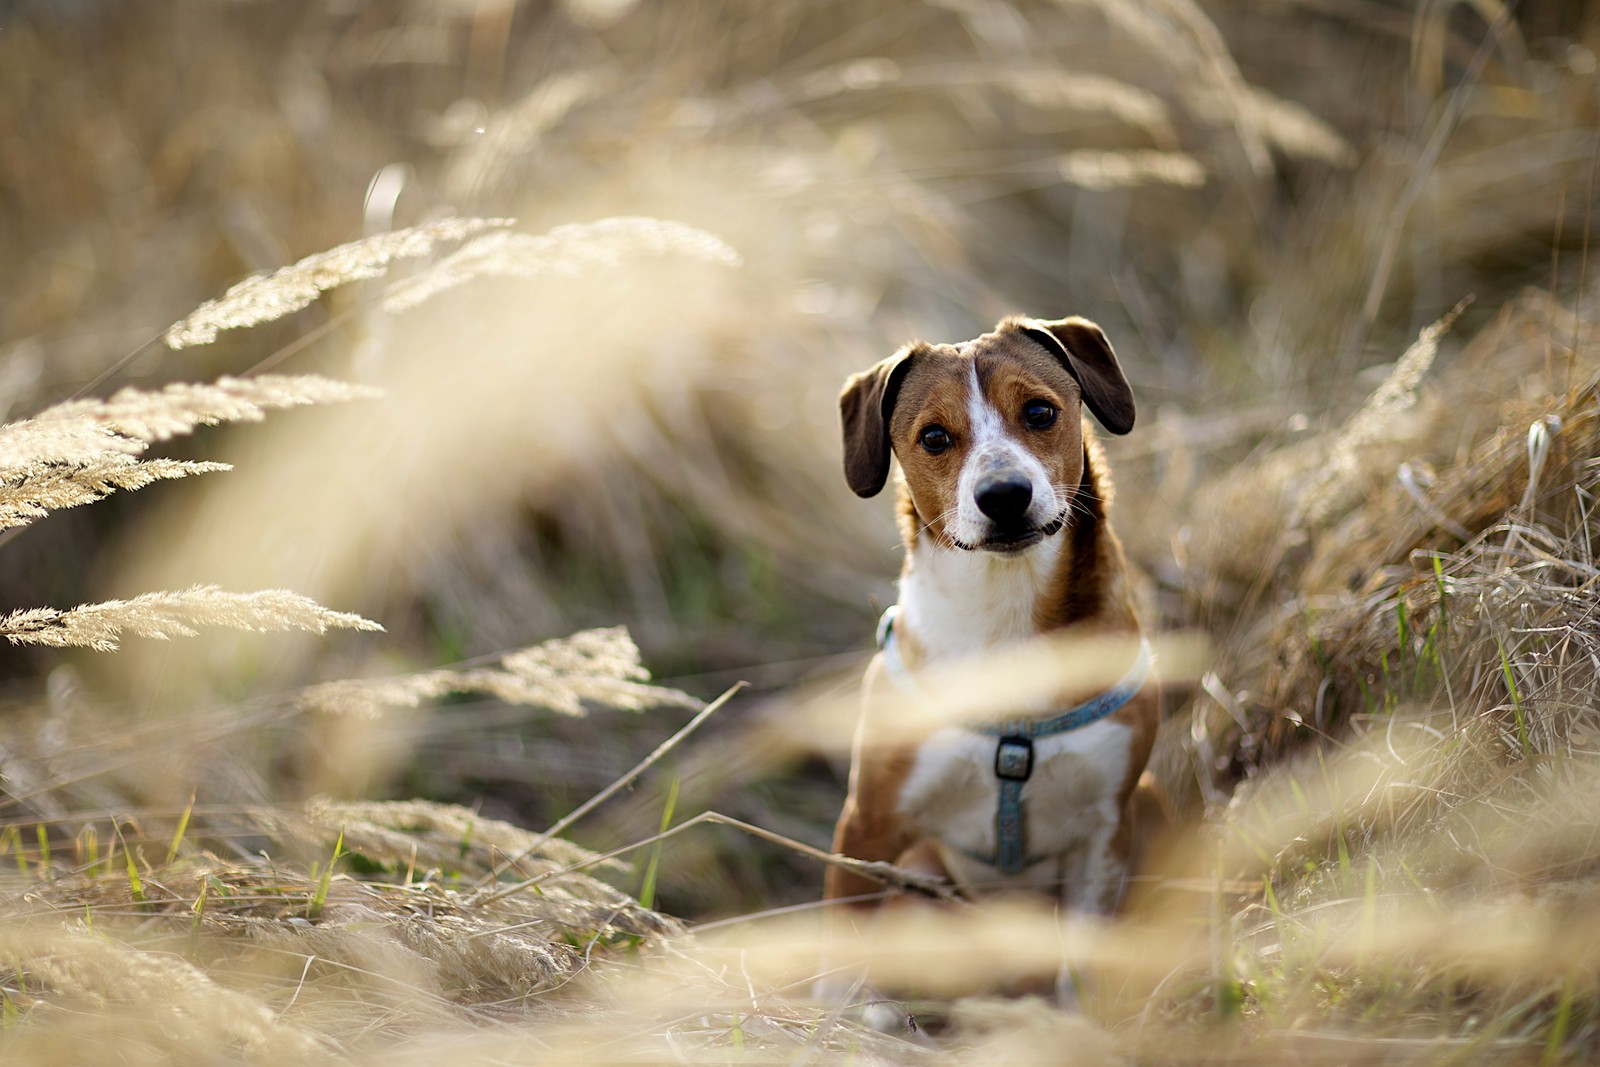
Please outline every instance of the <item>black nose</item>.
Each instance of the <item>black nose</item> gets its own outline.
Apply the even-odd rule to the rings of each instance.
[[[978,484],[975,494],[975,502],[982,513],[995,522],[1001,524],[1013,524],[1021,520],[1030,505],[1032,497],[1031,481],[1019,474],[998,474],[987,477]]]

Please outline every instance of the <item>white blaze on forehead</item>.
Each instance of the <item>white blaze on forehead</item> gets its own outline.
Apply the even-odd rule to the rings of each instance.
[[[1027,517],[1037,525],[1045,525],[1056,517],[1060,507],[1047,468],[1016,436],[1024,432],[1019,421],[1008,420],[983,392],[975,359],[969,366],[967,415],[969,424],[970,447],[959,476],[957,491],[957,513],[953,534],[960,541],[973,545],[983,540],[990,523],[976,505],[977,484],[986,471],[1011,469],[1027,478],[1032,488],[1032,502]]]

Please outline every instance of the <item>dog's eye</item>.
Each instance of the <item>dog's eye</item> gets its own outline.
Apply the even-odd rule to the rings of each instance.
[[[1027,427],[1034,429],[1041,429],[1048,428],[1056,421],[1057,409],[1047,401],[1035,399],[1025,403],[1023,410],[1023,419]]]
[[[931,425],[922,430],[919,439],[923,448],[930,453],[937,454],[947,449],[952,443],[951,437],[947,430],[941,426]]]

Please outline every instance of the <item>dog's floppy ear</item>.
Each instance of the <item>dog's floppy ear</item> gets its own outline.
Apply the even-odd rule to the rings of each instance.
[[[917,346],[909,346],[863,372],[853,375],[848,379],[840,396],[840,406],[843,434],[843,462],[846,480],[852,490],[861,497],[873,497],[885,486],[890,466],[889,423],[902,381],[909,367]]]
[[[1094,322],[1073,315],[1057,321],[1020,320],[1019,327],[1051,352],[1080,385],[1084,403],[1104,427],[1113,434],[1126,434],[1132,429],[1135,419],[1135,407],[1132,392],[1109,342],[1102,331]]]

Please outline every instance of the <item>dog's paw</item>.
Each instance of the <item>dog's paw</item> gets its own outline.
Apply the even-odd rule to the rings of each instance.
[[[905,1003],[885,996],[860,980],[851,981],[841,975],[836,974],[816,980],[812,993],[814,1000],[834,1006],[841,1017],[858,1023],[877,1032],[924,1045],[932,1045],[931,1041]]]

